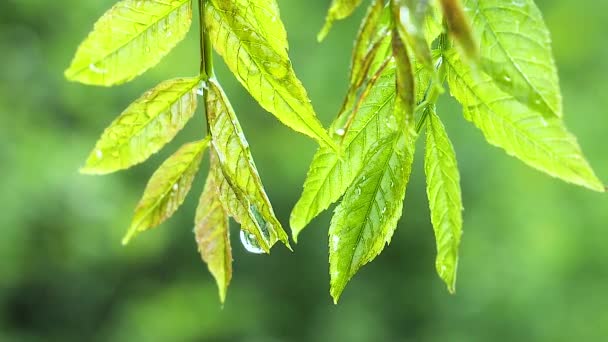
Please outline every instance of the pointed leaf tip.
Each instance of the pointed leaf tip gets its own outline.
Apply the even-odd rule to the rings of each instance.
[[[232,278],[232,253],[230,241],[229,224],[229,215],[224,209],[220,199],[218,184],[216,178],[218,172],[210,171],[203,191],[200,197],[196,212],[194,233],[198,251],[216,282],[221,303],[224,304],[228,287]],[[212,163],[211,168],[219,168],[215,159]]]
[[[151,177],[135,210],[131,225],[123,240],[123,245],[127,244],[137,234],[157,226],[172,216],[185,200],[199,167],[203,154],[209,143],[209,138],[199,141],[186,144],[161,164]]]
[[[146,1],[127,0],[120,0],[96,22],[92,31],[79,47],[69,67],[65,70],[64,75],[68,80],[90,85],[111,86],[128,82],[155,65],[185,37],[191,25],[192,17],[192,6],[190,0]]]
[[[102,175],[125,169],[143,162],[173,139],[183,128],[192,117],[196,109],[198,100],[197,88],[201,79],[197,77],[190,78],[178,78],[164,81],[145,93],[125,109],[111,124],[104,132],[87,158],[85,165],[80,169],[80,173]]]
[[[316,115],[305,88],[297,77],[287,52],[287,41],[283,25],[280,19],[278,8],[274,0],[259,0],[254,7],[250,0],[209,0],[205,8],[206,23],[211,37],[225,37],[215,40],[213,46],[239,81],[265,110],[273,114],[280,122],[294,130],[310,137],[320,144],[329,146],[338,151],[337,145],[332,140]]]
[[[275,215],[271,204],[266,193],[238,119],[219,83],[215,80],[211,80],[208,84],[208,96],[206,106],[207,117],[213,141],[213,151],[217,158],[222,177],[230,191],[224,194],[225,198],[222,202],[229,205],[226,209],[241,225],[243,229],[254,236],[262,249],[266,252],[278,241],[282,242],[291,250],[288,237]]]

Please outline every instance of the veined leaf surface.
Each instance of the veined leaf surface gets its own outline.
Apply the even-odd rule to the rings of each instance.
[[[285,125],[316,140],[321,144],[331,146],[336,149],[335,145],[317,118],[304,87],[297,78],[287,54],[287,43],[283,27],[280,20],[278,8],[274,0],[255,1],[251,0],[208,0],[206,6],[205,20],[214,47],[240,82],[244,86],[263,108],[275,115]]]
[[[443,125],[433,109],[429,109],[429,114],[426,121],[427,132],[425,158],[425,171],[427,186],[427,194],[429,201],[431,219],[434,229],[437,249],[436,268],[439,275],[444,281],[451,293],[455,293],[455,288],[458,259],[458,252],[462,231],[462,204],[460,182],[460,178],[454,150]]]
[[[414,140],[409,130],[402,130],[386,139],[379,141],[376,149],[368,159],[364,167],[344,196],[343,200],[336,209],[330,225],[329,234],[330,290],[333,299],[336,303],[347,283],[361,267],[374,259],[390,241],[402,212],[407,183],[408,183],[413,159]]]
[[[297,240],[297,235],[311,220],[341,197],[359,172],[366,162],[367,155],[375,143],[388,135],[390,130],[396,129],[398,124],[393,115],[395,98],[395,63],[391,61],[380,70],[381,74],[373,81],[369,83],[360,100],[360,104],[352,122],[342,138],[343,155],[340,157],[328,148],[322,146],[316,153],[310,166],[302,195],[291,213],[290,223],[294,240]]]
[[[98,20],[93,30],[80,46],[70,66],[65,73],[66,77],[70,80],[92,85],[110,86],[127,82],[136,77],[155,65],[184,38],[191,25],[192,17],[192,7],[191,0],[122,0],[117,3]]]
[[[340,20],[346,18],[352,14],[357,7],[361,4],[362,0],[333,0],[327,15],[325,25],[319,33],[317,38],[320,42],[326,37],[330,30],[332,25],[335,20]],[[383,1],[377,0],[376,3],[381,3]]]
[[[207,116],[212,138],[212,143],[224,176],[241,205],[256,224],[258,230],[251,233],[264,241],[260,245],[271,247],[278,239],[289,246],[288,238],[281,225],[274,213],[270,202],[266,194],[240,125],[231,106],[221,88],[213,79],[208,82]],[[247,228],[247,224],[242,227]]]
[[[550,35],[539,10],[533,0],[504,1],[498,0],[466,0],[465,4],[472,22],[473,31],[480,40],[480,55],[483,68],[505,92],[511,94],[524,104],[539,111],[544,115],[561,117],[563,112],[561,95],[556,67],[552,52]]]
[[[104,132],[80,172],[91,174],[104,174],[127,168],[144,161],[159,150],[167,143],[173,139],[193,115],[197,106],[197,87],[199,83],[199,78],[184,78],[165,81],[146,93],[127,108]]]
[[[218,194],[220,201],[224,209],[235,221],[241,225],[241,229],[248,233],[253,235],[259,248],[266,253],[270,253],[270,247],[264,238],[261,232],[265,229],[263,220],[259,219],[259,213],[257,216],[250,208],[246,208],[242,203],[247,203],[247,201],[237,197],[231,186],[224,176],[218,161],[217,154],[212,149],[210,154],[212,166],[210,170],[217,182]]]
[[[199,252],[202,258],[207,265],[210,272],[215,279],[218,287],[220,299],[222,303],[225,301],[227,289],[231,280],[232,274],[232,256],[229,231],[229,218],[228,213],[224,210],[219,197],[217,180],[216,179],[216,172],[210,171],[196,211],[195,224],[194,233]]]
[[[175,153],[164,162],[153,174],[135,211],[134,217],[129,230],[123,239],[123,244],[127,244],[135,235],[141,232],[157,226],[173,215],[181,205],[189,191],[203,156],[205,150],[209,144],[209,138],[184,145]]]
[[[463,106],[465,118],[475,124],[483,133],[490,144],[503,148],[507,153],[518,158],[533,167],[550,175],[571,183],[583,186],[600,192],[604,192],[604,185],[598,180],[590,166],[585,159],[576,139],[566,128],[562,120],[556,117],[547,117],[523,104],[514,97],[500,89],[488,75],[478,72],[473,74],[470,68],[461,61],[452,50],[444,56],[448,67],[448,80],[451,93]]]

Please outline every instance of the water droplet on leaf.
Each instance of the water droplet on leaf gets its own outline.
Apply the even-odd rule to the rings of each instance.
[[[252,234],[241,229],[240,234],[240,239],[243,246],[248,252],[255,254],[260,254],[264,253],[264,250],[260,247],[254,234]]]

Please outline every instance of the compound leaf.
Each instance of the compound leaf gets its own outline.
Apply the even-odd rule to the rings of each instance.
[[[216,172],[210,171],[196,211],[195,224],[194,233],[199,252],[203,260],[207,265],[210,272],[215,279],[218,287],[220,299],[222,303],[225,301],[227,289],[231,280],[232,274],[232,256],[229,231],[229,217],[227,212],[223,208],[218,191],[218,183],[216,177]]]
[[[205,139],[200,141],[189,143],[184,145],[175,153],[171,156],[155,171],[148,183],[141,199],[135,210],[135,213],[129,230],[123,239],[123,244],[127,244],[136,234],[159,225],[174,214],[183,202],[190,189],[195,176],[197,172],[205,150],[209,144],[209,139]]]
[[[224,177],[232,189],[241,206],[241,210],[233,208],[228,211],[241,213],[244,208],[247,215],[239,215],[240,217],[247,216],[255,223],[256,230],[249,232],[257,237],[259,245],[271,247],[278,239],[282,242],[289,247],[288,237],[274,213],[270,202],[266,194],[240,125],[232,108],[219,84],[214,80],[210,80],[207,85],[208,89],[208,96],[206,106],[207,118],[212,138],[212,144]],[[249,230],[251,226],[246,224],[242,227]]]
[[[353,183],[346,192],[342,201],[336,209],[330,225],[329,233],[330,257],[330,292],[336,303],[346,284],[362,266],[374,259],[390,241],[402,212],[404,198],[413,160],[414,140],[408,130],[403,130],[378,143],[378,146],[368,159],[364,167]]]
[[[397,123],[393,115],[395,98],[395,69],[394,62],[390,61],[379,70],[378,75],[369,82],[360,99],[357,113],[352,116],[354,118],[347,129],[340,128],[343,136],[337,135],[342,141],[343,156],[339,156],[328,148],[322,146],[316,153],[310,166],[302,195],[291,213],[290,222],[293,236],[296,241],[299,233],[310,221],[342,196],[366,162],[366,157],[375,142],[385,137],[390,129],[396,129]]]
[[[448,80],[451,93],[463,106],[465,118],[475,124],[483,133],[490,144],[503,148],[507,153],[520,159],[529,165],[554,177],[601,192],[605,190],[603,184],[598,179],[585,159],[576,139],[566,128],[562,120],[557,117],[547,117],[523,104],[512,95],[506,93],[495,84],[490,76],[479,72],[473,73],[471,69],[460,60],[452,50],[445,55],[448,68]]]
[[[513,95],[522,103],[540,112],[544,115],[561,117],[563,110],[557,70],[551,48],[551,40],[549,32],[545,25],[540,11],[532,0],[505,1],[497,0],[469,0],[464,2],[469,10],[474,32],[480,39],[480,55],[483,68],[505,92]]]
[[[127,82],[131,80],[157,64],[161,59],[183,39],[191,26],[192,16],[192,7],[191,0],[122,0],[117,3],[100,18],[95,25],[93,30],[78,49],[70,66],[65,72],[65,76],[70,80],[92,85],[110,86]]]
[[[215,49],[222,57],[232,72],[263,108],[275,115],[285,125],[316,140],[321,144],[331,146],[336,149],[335,145],[317,118],[304,87],[297,78],[287,54],[287,43],[283,26],[279,17],[279,11],[275,0],[210,0],[206,3],[205,21]]]
[[[163,82],[147,92],[132,104],[106,129],[90,154],[81,172],[89,174],[107,174],[118,170],[125,169],[142,162],[158,151],[179,132],[193,115],[197,106],[197,87],[199,83],[199,78],[181,78]]]
[[[425,160],[425,171],[427,186],[427,194],[429,201],[431,219],[434,229],[437,249],[436,268],[439,275],[444,281],[451,293],[455,292],[456,273],[458,262],[458,252],[462,231],[462,205],[460,179],[454,150],[443,125],[433,109],[429,109],[427,120],[427,130]]]

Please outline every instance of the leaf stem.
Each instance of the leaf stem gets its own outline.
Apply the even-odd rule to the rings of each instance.
[[[440,53],[435,66],[437,73],[437,81],[431,80],[426,92],[423,100],[418,105],[415,111],[418,112],[422,111],[421,115],[416,124],[416,132],[419,133],[424,125],[428,116],[429,112],[435,105],[440,95],[444,93],[443,84],[445,82],[446,74],[445,66],[443,62],[443,53],[448,47],[449,40],[447,36],[444,32],[439,38],[439,44],[438,49]]]
[[[199,36],[200,58],[200,74],[201,80],[206,81],[215,76],[214,75],[213,64],[212,47],[209,36],[208,31],[206,28],[205,15],[205,0],[198,0],[199,14]]]

